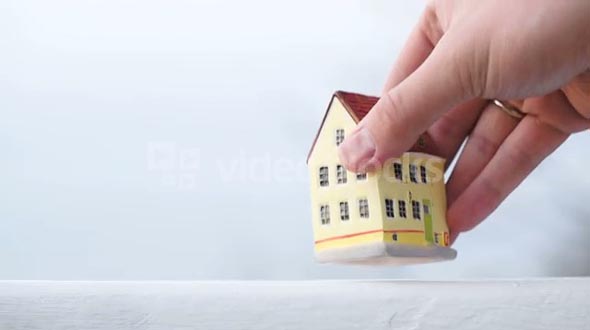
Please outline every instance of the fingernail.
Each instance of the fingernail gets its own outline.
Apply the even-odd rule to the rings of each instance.
[[[363,127],[358,127],[350,136],[346,137],[342,144],[339,147],[339,155],[341,160],[347,168],[356,171],[364,170],[369,164],[375,153],[376,148],[372,137],[367,129]]]

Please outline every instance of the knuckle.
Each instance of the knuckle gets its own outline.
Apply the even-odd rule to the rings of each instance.
[[[444,136],[450,138],[464,138],[465,134],[463,134],[463,130],[461,125],[457,124],[457,121],[453,120],[446,114],[438,119],[436,128],[441,136]]]
[[[436,2],[435,0],[429,0],[426,2],[425,11],[433,11],[435,10]]]
[[[437,1],[435,0],[428,0],[425,5],[424,10],[422,14],[422,18],[424,22],[432,22],[437,20]]]
[[[428,3],[421,17],[419,25],[421,31],[432,44],[436,44],[441,37],[443,33],[440,25],[437,13],[436,2],[431,0]]]
[[[500,146],[500,142],[491,139],[483,134],[479,133],[474,133],[470,136],[469,141],[473,146],[475,150],[483,156],[489,158],[496,153]]]
[[[456,59],[456,62],[460,62],[455,64],[457,76],[457,79],[459,83],[461,88],[464,92],[466,96],[472,96],[481,97],[484,93],[487,78],[481,78],[480,74],[482,70],[478,66],[474,64],[470,65],[461,65],[460,61],[463,61],[460,59]]]
[[[482,205],[479,205],[483,208],[488,209],[493,209],[504,199],[506,194],[504,190],[498,181],[499,180],[494,180],[489,177],[485,176],[481,180],[481,184],[483,188],[485,199],[481,201]]]
[[[471,57],[471,63],[463,70],[468,72],[462,74],[465,76],[462,81],[465,89],[470,96],[482,97],[483,96],[490,91],[497,89],[494,85],[494,80],[492,75],[490,74],[492,70],[491,65],[491,58],[490,50],[486,48],[473,50],[476,52],[483,52],[483,54],[476,54]]]
[[[508,163],[513,165],[513,167],[517,169],[517,172],[525,171],[529,171],[536,167],[540,161],[539,157],[527,149],[516,146],[509,145],[505,147],[503,154],[506,158]]]
[[[487,62],[482,62],[481,58],[486,56],[477,53],[482,51],[482,50],[465,47],[453,48],[450,46],[458,42],[456,39],[455,41],[448,41],[445,51],[447,60],[444,64],[452,76],[452,83],[456,85],[462,91],[464,99],[470,99],[483,96],[487,89],[488,81],[488,66]],[[462,40],[461,42],[473,43],[470,41]]]

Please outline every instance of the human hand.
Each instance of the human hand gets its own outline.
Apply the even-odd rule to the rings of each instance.
[[[340,159],[349,170],[358,172],[371,168],[379,168],[388,158],[397,157],[410,148],[422,132],[427,132],[434,142],[429,151],[451,161],[467,137],[466,143],[447,185],[448,207],[447,218],[453,239],[460,233],[471,229],[482,221],[550,154],[572,134],[590,128],[590,0],[525,0],[519,1],[497,0],[442,0],[429,3],[401,53],[389,76],[382,98],[340,146]],[[491,103],[487,99],[510,100],[527,115],[521,120],[511,117]]]

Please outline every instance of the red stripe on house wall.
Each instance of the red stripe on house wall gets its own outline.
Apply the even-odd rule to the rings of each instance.
[[[381,232],[382,233],[424,233],[424,231],[422,230],[373,230],[369,231],[361,232],[356,233],[339,236],[332,237],[320,240],[315,241],[315,244],[323,243],[324,242],[342,239],[359,236],[375,233]]]

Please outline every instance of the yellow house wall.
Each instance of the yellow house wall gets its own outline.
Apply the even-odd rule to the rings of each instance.
[[[431,201],[430,211],[432,216],[433,232],[439,234],[439,245],[444,246],[444,232],[448,233],[448,228],[446,222],[446,195],[443,176],[444,172],[444,159],[420,153],[406,153],[399,159],[384,164],[383,174],[378,180],[379,191],[382,202],[382,211],[385,216],[385,198],[394,199],[395,218],[383,218],[385,232],[384,237],[386,242],[393,242],[391,231],[399,231],[397,243],[427,245],[424,233],[402,232],[406,231],[425,231],[425,220],[422,203],[425,198]],[[418,200],[421,205],[421,220],[413,219],[411,200]],[[395,179],[392,165],[394,161],[402,163],[403,177],[401,181]],[[416,164],[418,168],[417,176],[419,183],[410,182],[409,166],[411,163]],[[419,165],[425,165],[427,169],[428,183],[420,183]],[[406,218],[400,218],[398,200],[406,200]]]
[[[375,241],[393,242],[392,233],[397,232],[397,244],[428,245],[425,235],[425,220],[422,203],[425,198],[431,201],[430,209],[432,217],[433,232],[439,234],[439,245],[446,246],[443,233],[449,233],[446,221],[446,201],[444,181],[444,159],[421,153],[406,153],[398,160],[403,166],[403,180],[397,181],[394,176],[392,161],[384,164],[383,171],[369,174],[366,180],[357,181],[355,173],[347,172],[347,183],[338,185],[336,166],[341,164],[339,160],[336,143],[336,129],[344,129],[346,138],[354,128],[356,124],[339,100],[334,97],[308,162],[310,180],[312,217],[315,246],[316,250]],[[418,165],[417,177],[420,182],[419,165],[426,165],[429,183],[410,183],[409,167],[411,163]],[[329,184],[326,188],[319,185],[319,169],[322,165],[329,168]],[[358,203],[360,198],[367,198],[369,206],[369,219],[360,218]],[[330,224],[321,225],[320,205],[330,205]],[[395,218],[386,218],[385,198],[394,199]],[[341,221],[339,202],[348,201],[350,220]],[[413,219],[411,199],[421,202],[421,220]],[[407,217],[403,220],[399,215],[398,200],[405,200]]]
[[[336,166],[340,164],[335,141],[336,129],[345,129],[345,137],[355,128],[356,124],[338,99],[334,97],[330,108],[309,160],[308,165],[310,178],[314,240],[319,241],[335,237],[383,229],[382,216],[382,207],[379,196],[377,175],[369,174],[366,180],[357,181],[355,173],[347,172],[347,184],[337,184]],[[316,249],[320,249],[335,246],[363,241],[382,240],[382,234],[367,234],[343,240],[332,240],[316,244]],[[358,203],[359,198],[366,198],[369,203],[369,219],[360,218]],[[330,207],[330,225],[322,225],[320,217],[320,207],[319,206],[327,203]],[[321,187],[319,183],[319,170],[320,166],[327,166],[329,170],[329,186]],[[350,220],[341,222],[339,203],[348,200]]]

